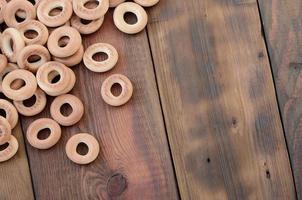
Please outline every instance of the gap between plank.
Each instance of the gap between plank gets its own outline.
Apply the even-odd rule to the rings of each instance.
[[[293,171],[291,156],[289,152],[288,144],[285,132],[285,130],[282,115],[276,88],[276,83],[275,78],[273,74],[273,70],[270,53],[268,49],[268,40],[265,31],[264,23],[263,22],[263,18],[261,12],[260,3],[259,5],[259,0],[257,0],[257,5],[259,16],[261,28],[261,32],[263,40],[265,45],[265,49],[267,53],[268,57],[269,64],[271,73],[271,77],[272,77],[275,96],[275,98],[277,102],[277,106],[280,120],[283,132],[283,134],[288,155],[291,172],[293,178],[293,182],[295,191],[295,195],[296,199],[298,199],[296,185],[295,177]]]
[[[145,30],[147,38],[149,50],[151,58],[152,64],[155,80],[156,87],[159,101],[160,105],[160,108],[163,120],[164,128],[167,142],[170,156],[172,163],[174,177],[176,182],[177,192],[179,199],[181,199],[180,191],[179,189],[178,180],[176,174],[175,163],[173,157],[173,156],[169,139],[166,125],[165,116],[163,110],[163,109],[160,92],[158,84],[157,73],[156,75],[155,64],[154,59],[152,51],[150,39],[148,31],[148,27],[146,25],[146,30]]]
[[[36,197],[35,186],[34,188],[33,178],[31,170],[32,170],[31,167],[30,158],[29,160],[29,155],[26,143],[26,132],[23,126],[22,121],[22,117],[24,117],[20,115],[19,120],[21,131],[23,135],[23,141],[26,155],[27,159],[27,161],[29,169],[29,173],[30,175],[32,188],[33,192],[33,196],[35,200],[37,199]]]

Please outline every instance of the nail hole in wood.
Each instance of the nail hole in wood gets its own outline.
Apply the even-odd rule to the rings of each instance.
[[[258,58],[263,58],[264,57],[264,53],[263,52],[259,52],[258,54]]]
[[[238,124],[238,122],[237,118],[233,117],[232,118],[232,127],[236,128]]]
[[[266,170],[266,178],[269,179],[271,178],[270,171],[268,170]]]

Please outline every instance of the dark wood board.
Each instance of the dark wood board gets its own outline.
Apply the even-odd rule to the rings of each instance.
[[[297,191],[298,199],[302,199],[302,128],[302,84],[301,80],[302,74],[302,1],[298,0],[259,0],[259,4],[264,27],[265,34],[275,81],[279,104],[280,109],[282,116],[288,147]]]
[[[265,44],[261,33],[261,24],[256,0],[166,0],[150,10],[151,15],[148,30],[161,99],[181,196],[185,199],[295,199],[295,192],[289,160],[281,124],[271,72]]]
[[[177,188],[170,155],[159,100],[146,32],[142,32],[134,36],[125,35],[118,31],[113,24],[112,17],[112,11],[106,15],[104,25],[97,33],[84,37],[85,47],[97,42],[107,42],[116,47],[119,53],[119,60],[117,66],[109,72],[104,74],[94,73],[85,68],[83,64],[74,68],[78,80],[72,93],[81,98],[85,106],[85,115],[79,123],[71,127],[63,128],[62,137],[58,144],[51,149],[45,151],[34,149],[27,143],[28,152],[36,198],[41,200],[48,199],[129,199],[178,199]],[[65,151],[65,145],[70,136],[80,132],[88,132],[94,135],[100,143],[101,151],[96,161],[86,166],[77,165],[68,160]],[[104,103],[100,94],[101,84],[105,78],[114,73],[121,73],[128,76],[134,85],[134,95],[129,103],[121,107],[112,107]],[[23,131],[25,132],[30,122],[37,118],[44,116],[49,116],[49,105],[46,112],[34,118],[23,118]]]
[[[21,128],[19,122],[14,129],[12,133],[18,141],[19,147],[18,151],[14,157],[7,161],[0,163],[0,200],[34,200],[34,195],[32,187],[31,177],[27,159],[23,136]]]

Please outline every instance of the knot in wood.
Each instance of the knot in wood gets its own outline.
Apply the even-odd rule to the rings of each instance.
[[[112,197],[114,196],[118,196],[122,194],[126,188],[127,186],[126,178],[122,175],[122,174],[118,173],[113,175],[108,179],[107,186],[107,191],[108,195]]]

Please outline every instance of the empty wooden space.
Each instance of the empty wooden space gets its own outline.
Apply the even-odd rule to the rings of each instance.
[[[36,117],[31,118],[21,117],[20,124],[14,131],[20,145],[18,153],[13,159],[0,164],[0,200],[61,199],[90,199],[165,200],[190,199],[194,200],[205,199],[273,199],[302,199],[302,127],[301,123],[302,109],[302,74],[302,2],[297,0],[161,0],[156,6],[147,9],[149,16],[147,29],[136,35],[127,35],[119,32],[113,23],[111,10],[106,16],[102,28],[96,33],[84,37],[85,48],[96,42],[106,42],[114,45],[120,54],[117,66],[109,72],[100,74],[91,72],[81,64],[73,68],[77,77],[77,84],[71,92],[84,101],[85,113],[83,118],[76,126],[63,128],[62,137],[58,144],[49,150],[36,150],[23,138],[28,126],[34,119],[44,116],[49,117],[49,104],[53,99],[49,97],[47,110]],[[94,135],[100,143],[101,152],[96,161],[86,166],[80,166],[70,162],[65,153],[65,145],[70,136],[80,132],[88,132]],[[116,73],[127,75],[134,85],[134,95],[129,103],[120,107],[112,107],[103,102],[100,91],[102,82],[110,75]]]

